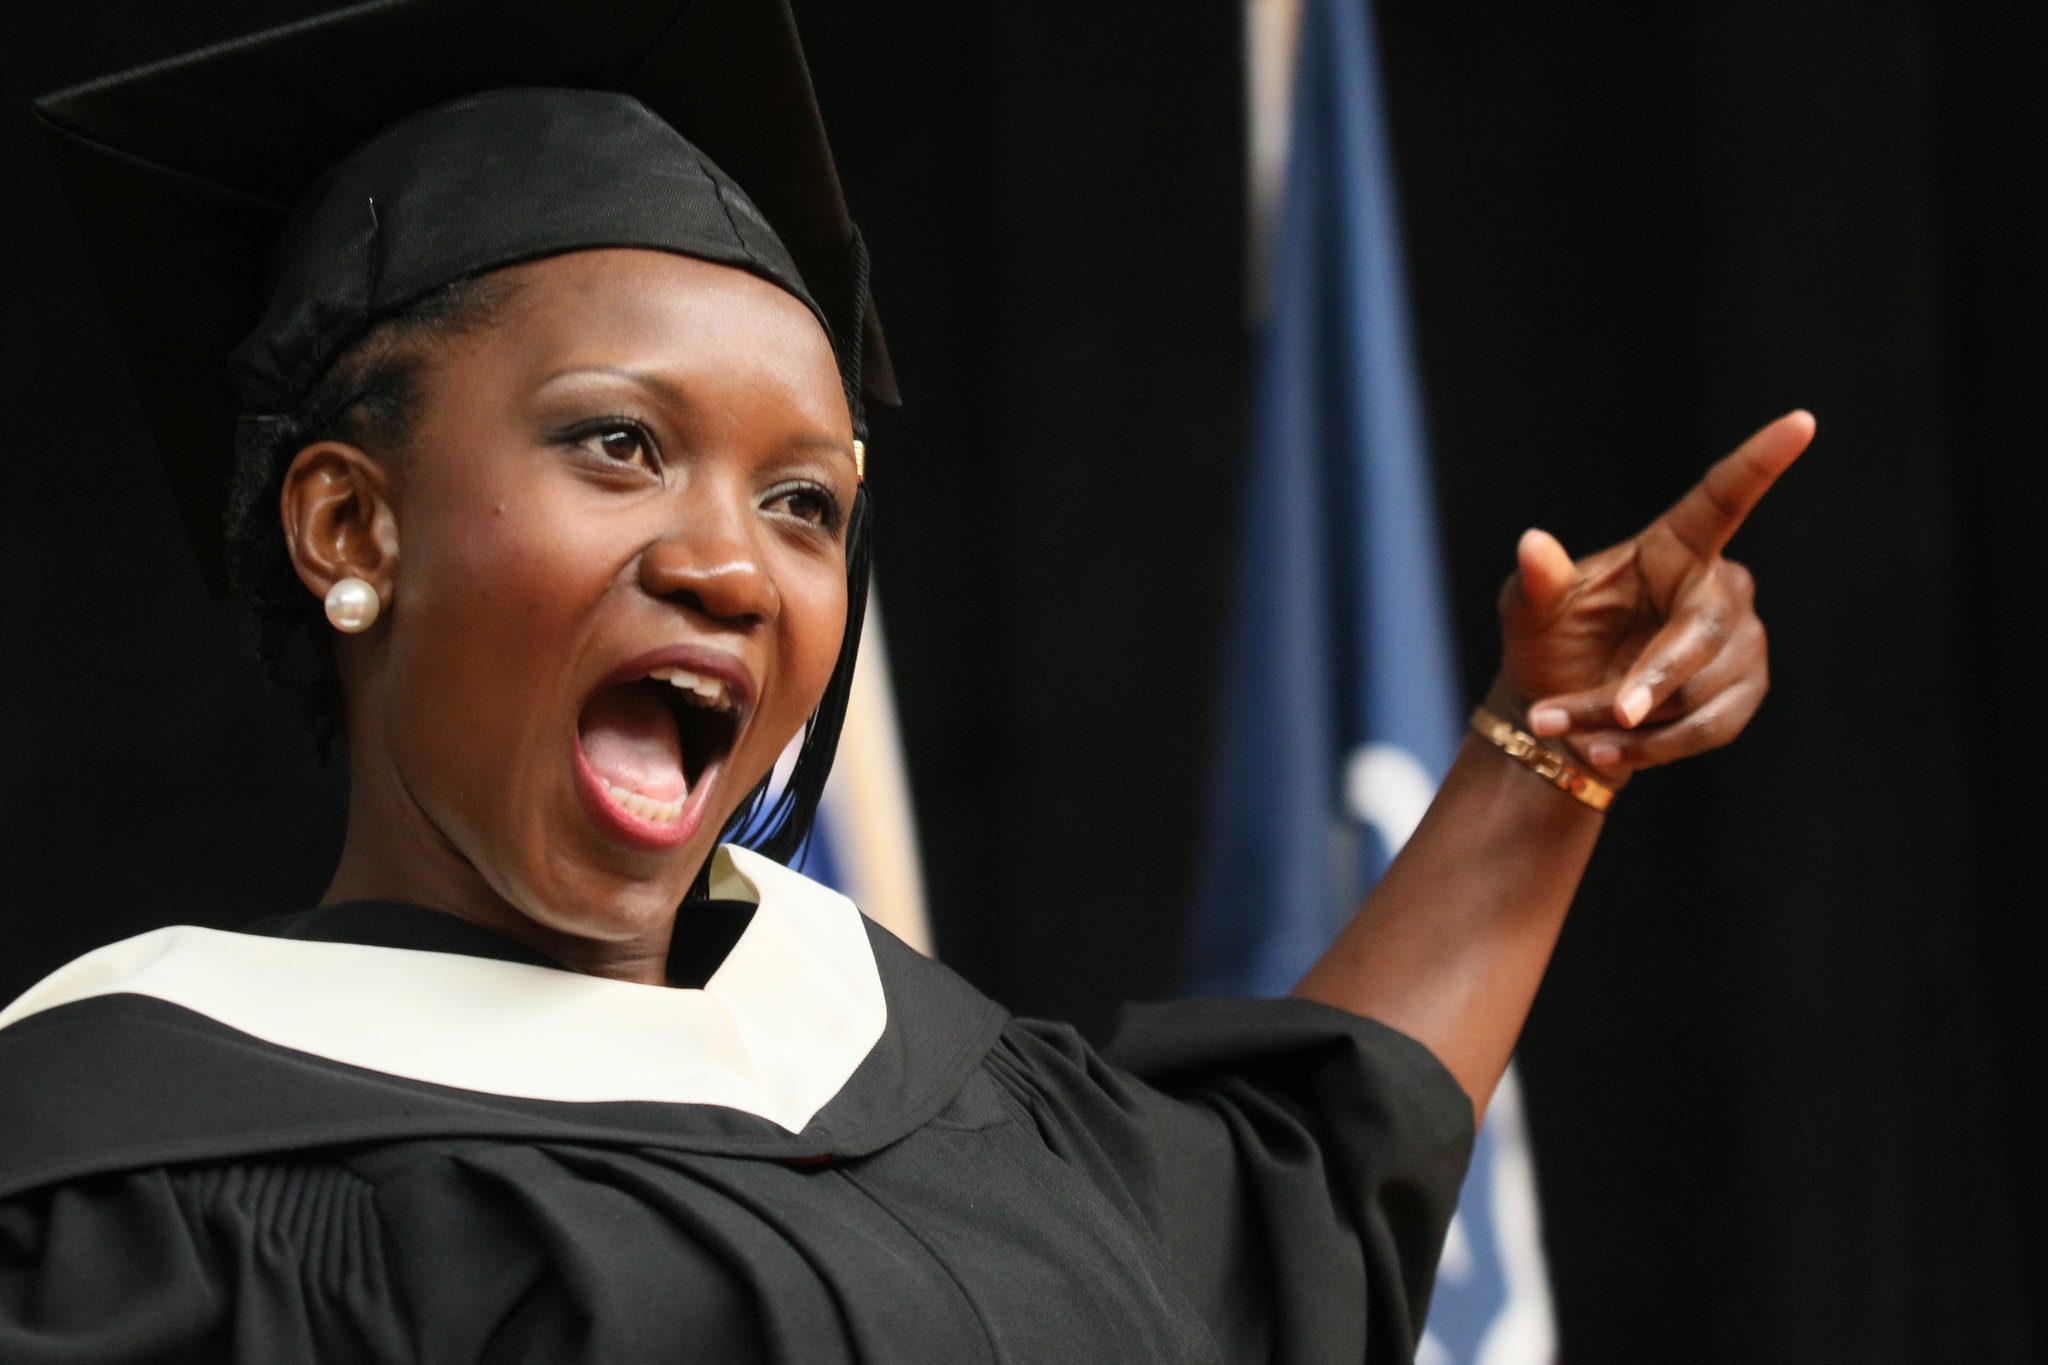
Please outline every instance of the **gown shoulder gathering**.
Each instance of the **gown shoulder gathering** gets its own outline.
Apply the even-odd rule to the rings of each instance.
[[[166,929],[79,958],[0,1013],[0,1361],[854,1362],[1409,1362],[1473,1136],[1465,1095],[1421,1044],[1373,1022],[1305,1001],[1189,1001],[1131,1007],[1100,1051],[1065,1026],[1016,1019],[810,882],[748,854],[721,852],[735,937],[698,990],[584,978],[453,916],[397,905],[332,906],[234,932]]]

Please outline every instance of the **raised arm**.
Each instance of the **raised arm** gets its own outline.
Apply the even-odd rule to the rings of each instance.
[[[1485,706],[1609,788],[1620,788],[1634,772],[1726,744],[1753,716],[1768,686],[1766,643],[1748,571],[1721,553],[1756,503],[1812,440],[1814,418],[1798,410],[1771,423],[1710,469],[1703,480],[1638,536],[1575,562],[1547,532],[1525,532],[1500,600],[1504,662]],[[1423,1042],[1456,1077],[1480,1116],[1510,1057],[1604,818],[1594,807],[1540,780],[1489,740],[1469,734],[1425,818],[1342,935],[1296,987],[1295,993],[1377,1019]]]

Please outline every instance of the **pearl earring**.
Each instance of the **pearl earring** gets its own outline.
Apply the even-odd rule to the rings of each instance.
[[[325,613],[331,624],[340,632],[353,634],[365,631],[376,621],[382,606],[376,588],[362,578],[350,576],[340,579],[332,585],[325,598]]]

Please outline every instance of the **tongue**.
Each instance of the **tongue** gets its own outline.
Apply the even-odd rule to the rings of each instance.
[[[582,751],[593,770],[611,784],[663,803],[683,797],[687,789],[676,723],[665,702],[640,683],[609,688],[591,700],[580,719]]]

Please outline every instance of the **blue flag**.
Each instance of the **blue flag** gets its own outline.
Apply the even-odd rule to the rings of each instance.
[[[1363,0],[1304,0],[1286,169],[1267,283],[1268,318],[1257,382],[1215,771],[1189,985],[1194,994],[1285,994],[1314,962],[1411,832],[1450,764],[1460,732],[1459,706],[1372,33]],[[1528,1167],[1510,1087],[1488,1118],[1447,1247],[1421,1361],[1547,1363],[1554,1353]]]

